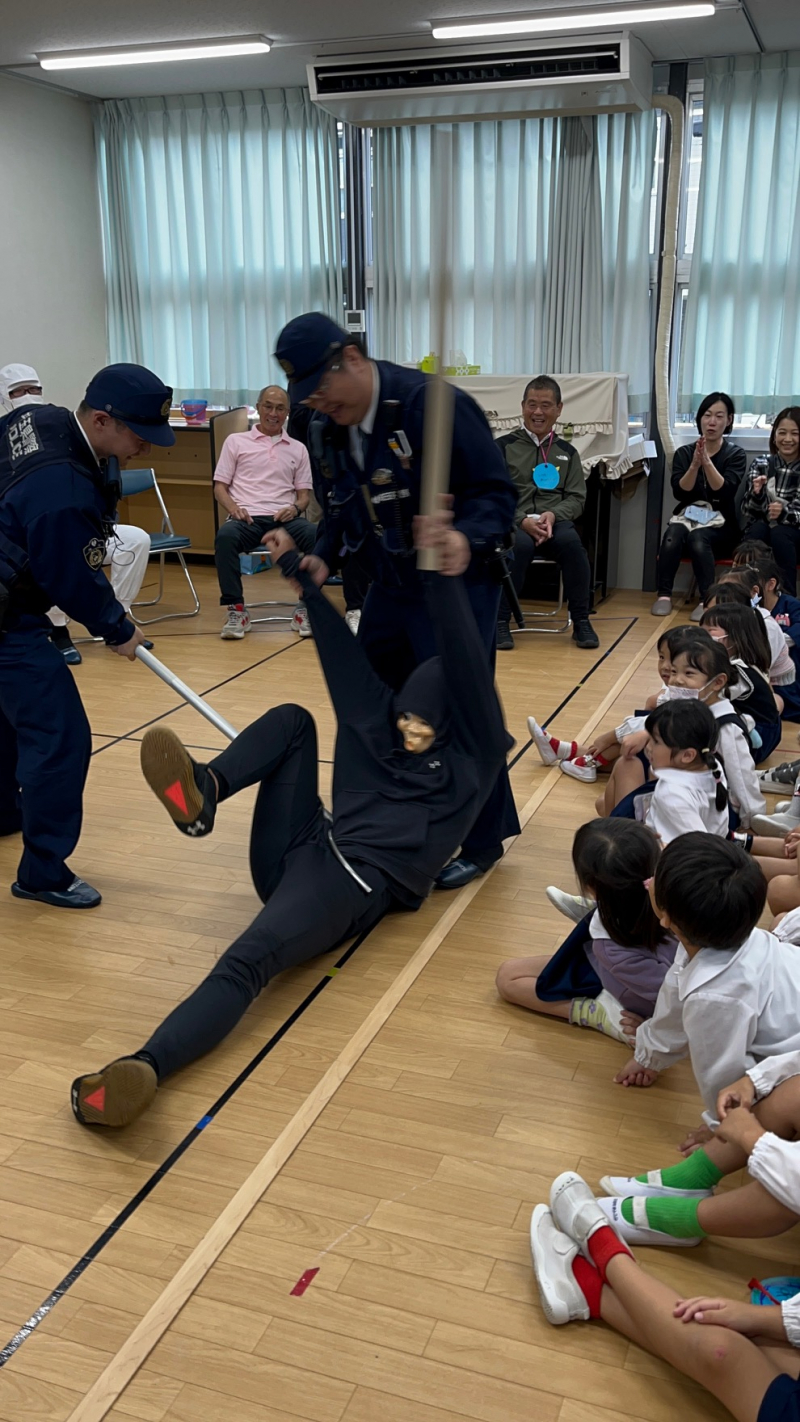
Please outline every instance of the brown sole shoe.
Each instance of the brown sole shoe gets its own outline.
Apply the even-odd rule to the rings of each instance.
[[[159,1085],[156,1072],[148,1062],[134,1057],[123,1057],[107,1065],[99,1072],[79,1077],[72,1083],[71,1102],[73,1112],[80,1124],[112,1127],[123,1127],[133,1122],[151,1105]]]
[[[145,731],[140,754],[142,772],[148,784],[178,827],[184,830],[201,819],[204,803],[203,796],[196,783],[194,775],[194,762],[175,733],[167,728],[155,727]]]

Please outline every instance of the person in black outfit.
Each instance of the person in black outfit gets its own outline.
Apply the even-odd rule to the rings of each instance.
[[[732,397],[716,390],[704,398],[697,411],[698,441],[677,448],[672,465],[671,484],[677,503],[661,544],[657,564],[657,597],[651,609],[654,616],[668,616],[672,610],[671,594],[679,565],[684,555],[690,557],[699,592],[699,604],[692,616],[692,621],[699,621],[705,596],[715,577],[715,559],[728,557],[740,537],[736,509],[736,496],[746,468],[746,452],[727,438],[736,418]],[[713,524],[702,524],[687,511],[698,504],[704,507]]]
[[[251,833],[250,860],[255,887],[265,905],[248,930],[229,948],[203,983],[164,1020],[139,1054],[121,1059],[72,1083],[72,1108],[80,1123],[121,1127],[134,1119],[151,1103],[160,1082],[218,1044],[233,1028],[271,978],[373,926],[389,909],[418,909],[491,790],[511,744],[474,617],[460,576],[425,574],[425,588],[440,655],[416,667],[400,694],[393,693],[372,669],[365,651],[314,581],[286,531],[276,530],[266,541],[284,573],[304,595],[320,658],[338,721],[330,818],[318,798],[316,726],[309,712],[293,704],[270,709],[208,765],[195,764],[173,733],[152,727],[143,740],[142,761],[146,778],[180,830],[195,837],[212,832],[217,806],[248,786],[260,784]],[[415,542],[436,547],[443,570],[449,565],[454,535],[447,514],[415,523]]]

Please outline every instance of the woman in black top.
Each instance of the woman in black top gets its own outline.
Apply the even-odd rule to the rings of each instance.
[[[735,506],[736,493],[745,472],[746,452],[726,438],[734,423],[735,409],[731,397],[723,392],[713,392],[705,397],[698,408],[696,420],[700,438],[695,442],[677,448],[673,461],[671,483],[677,503],[672,517],[683,521],[669,523],[660,548],[657,565],[657,598],[651,610],[654,615],[665,616],[672,612],[671,594],[678,567],[682,558],[689,555],[698,585],[700,604],[692,620],[700,620],[703,597],[714,580],[716,559],[728,555],[740,538]],[[705,508],[707,517],[713,518],[713,526],[705,525],[693,516],[692,509],[698,505]]]
[[[442,572],[425,574],[426,595],[440,655],[419,665],[396,695],[374,672],[363,648],[313,580],[287,532],[277,528],[265,539],[284,574],[304,597],[337,721],[331,815],[324,810],[317,791],[318,752],[315,722],[307,709],[289,704],[272,708],[246,729],[209,765],[196,764],[172,732],[152,727],[142,744],[142,766],[148,782],[181,831],[195,838],[212,832],[218,805],[249,786],[259,785],[250,840],[250,870],[263,907],[249,928],[224,953],[206,979],[157,1028],[141,1051],[73,1082],[72,1109],[82,1125],[121,1126],[135,1119],[151,1102],[161,1081],[220,1043],[274,975],[329,950],[373,926],[389,910],[418,908],[432,888],[434,880],[468,833],[497,778],[511,743],[471,607],[459,576],[450,575],[452,542],[463,537],[441,516],[415,520],[415,544],[436,547]]]
[[[768,461],[755,460],[750,469],[740,512],[745,540],[760,540],[771,547],[775,560],[779,567],[784,588],[789,595],[796,596],[797,584],[797,564],[800,557],[800,407],[789,406],[777,415],[770,436]]]

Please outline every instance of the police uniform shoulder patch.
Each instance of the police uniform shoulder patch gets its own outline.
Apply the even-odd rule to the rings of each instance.
[[[295,369],[291,361],[284,358],[279,360],[279,363],[286,375],[290,378],[294,377]]]
[[[162,417],[165,418],[169,416],[171,409],[171,402],[168,397],[163,403],[160,412]]]
[[[97,570],[102,567],[106,553],[106,549],[104,540],[98,537],[93,537],[83,549],[83,556],[88,566],[93,570]]]

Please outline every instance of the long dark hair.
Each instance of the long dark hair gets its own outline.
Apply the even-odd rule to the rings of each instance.
[[[718,626],[726,632],[728,642],[727,649],[729,657],[736,656],[748,666],[756,668],[766,676],[770,668],[772,656],[763,616],[754,608],[722,604],[704,611],[701,620],[701,627]]]
[[[572,855],[575,872],[582,890],[593,893],[602,923],[613,941],[623,947],[643,947],[653,950],[668,937],[653,910],[644,881],[653,876],[659,855],[659,846],[655,834],[643,824],[622,818],[593,819],[578,829],[573,842]]]
[[[775,440],[775,432],[780,423],[784,420],[789,420],[796,424],[800,434],[800,407],[796,406],[791,406],[785,408],[778,413],[773,423],[770,435],[769,444],[770,453],[778,458],[782,458],[779,453]],[[800,451],[797,457],[800,460]]]
[[[755,564],[737,569],[732,569],[718,581],[709,587],[703,600],[703,608],[708,608],[711,603],[734,605],[745,607],[751,606],[751,590],[758,580]]]
[[[733,555],[733,568],[738,569],[744,566],[749,566],[756,563],[760,564],[763,558],[771,556],[771,549],[769,545],[760,540],[754,539],[745,539],[735,549]]]
[[[715,805],[718,810],[724,810],[728,802],[728,795],[721,776],[721,764],[715,752],[718,736],[717,722],[710,709],[697,698],[664,703],[648,715],[644,728],[650,733],[657,732],[662,743],[672,750],[694,750],[712,773],[716,784]]]

